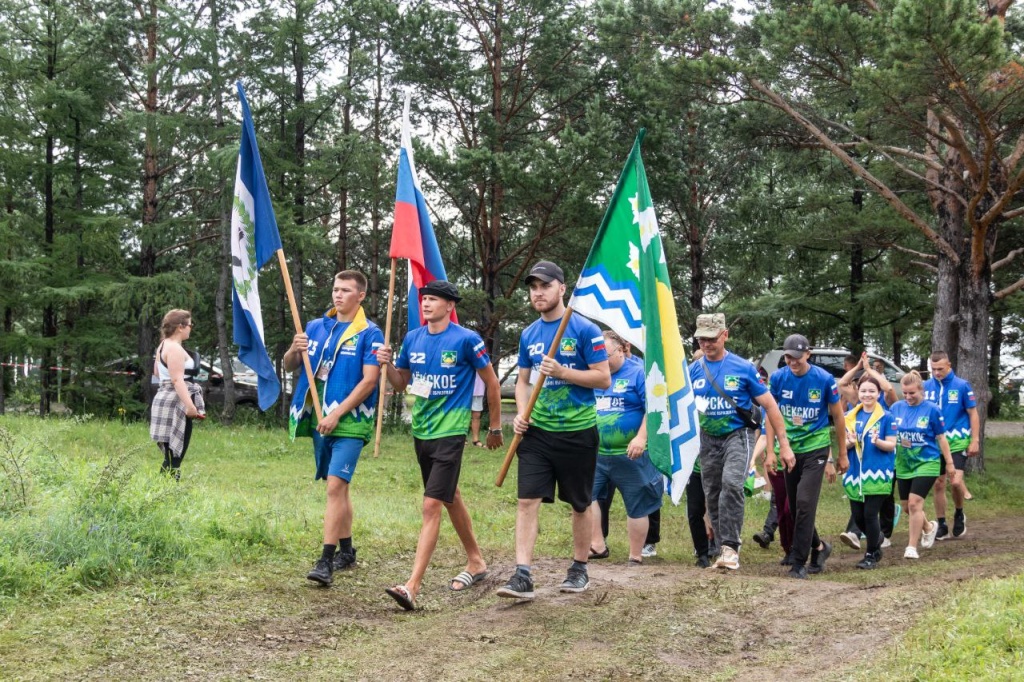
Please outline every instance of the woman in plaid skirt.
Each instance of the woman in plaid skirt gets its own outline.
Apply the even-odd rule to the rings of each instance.
[[[198,361],[183,348],[182,343],[189,338],[193,325],[191,312],[174,308],[164,316],[161,326],[162,341],[157,350],[153,374],[159,378],[160,385],[152,403],[150,435],[164,455],[164,460],[161,470],[170,474],[176,479],[180,478],[180,466],[189,445],[193,418],[205,418],[205,408],[201,388],[193,382],[186,380],[186,375],[194,376]]]

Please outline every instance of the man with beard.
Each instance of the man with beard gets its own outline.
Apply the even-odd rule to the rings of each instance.
[[[518,501],[515,538],[517,568],[507,584],[498,590],[497,596],[521,599],[534,599],[534,587],[530,571],[533,551],[538,533],[538,519],[541,502],[553,503],[557,486],[558,497],[572,506],[573,561],[560,588],[562,592],[579,593],[589,588],[587,566],[591,536],[590,504],[597,459],[598,439],[595,389],[606,389],[611,385],[609,365],[603,335],[596,325],[580,315],[572,315],[552,359],[547,357],[565,310],[565,289],[563,269],[549,261],[538,261],[525,279],[530,291],[530,302],[541,317],[523,331],[520,340],[516,395],[517,413],[512,426],[523,437],[518,449]],[[542,375],[546,378],[533,411],[527,419],[526,411],[534,385]]]

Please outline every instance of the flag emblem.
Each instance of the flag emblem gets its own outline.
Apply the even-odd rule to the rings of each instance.
[[[445,367],[454,367],[457,363],[457,351],[451,350],[446,351],[442,351],[441,356],[441,365]]]

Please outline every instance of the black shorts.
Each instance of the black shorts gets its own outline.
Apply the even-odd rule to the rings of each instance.
[[[955,469],[959,471],[965,471],[966,468],[967,456],[965,451],[951,453]],[[940,458],[940,476],[947,474],[945,458]]]
[[[584,512],[590,507],[597,459],[598,433],[596,426],[579,431],[561,432],[549,432],[534,426],[528,430],[518,448],[518,499],[541,499],[546,503],[554,503],[556,483],[559,500],[569,503],[575,512]]]
[[[933,476],[925,476],[908,479],[897,479],[897,483],[899,490],[899,499],[902,501],[907,501],[911,493],[925,499],[931,490],[937,478]]]
[[[461,469],[461,464],[466,438],[465,434],[426,440],[414,438],[414,446],[424,485],[424,496],[447,503],[454,501]]]

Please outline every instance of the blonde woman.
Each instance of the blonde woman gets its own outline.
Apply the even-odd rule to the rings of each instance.
[[[924,399],[923,380],[918,372],[912,370],[901,379],[904,399],[892,405],[890,414],[897,439],[896,444],[895,471],[900,499],[904,512],[909,513],[909,539],[904,559],[918,559],[917,547],[919,539],[922,548],[933,547],[939,526],[938,521],[928,522],[924,510],[924,501],[936,480],[941,474],[940,465],[945,461],[947,473],[955,471],[949,445],[945,437],[945,423],[940,409],[933,403]]]
[[[150,435],[164,455],[164,461],[160,470],[173,476],[176,480],[180,478],[180,467],[189,445],[193,418],[205,418],[205,406],[200,386],[185,378],[194,375],[197,369],[197,360],[184,349],[183,344],[190,336],[193,325],[191,312],[174,308],[165,315],[161,324],[162,340],[156,351],[153,374],[159,378],[160,384],[152,404]]]

